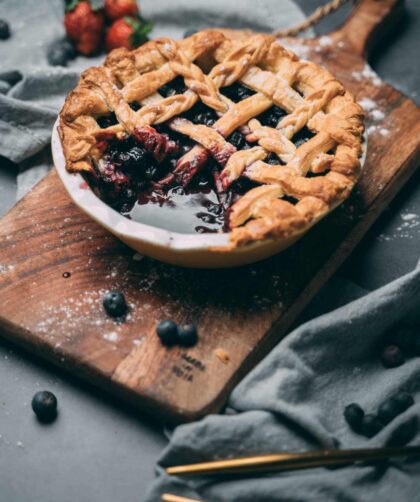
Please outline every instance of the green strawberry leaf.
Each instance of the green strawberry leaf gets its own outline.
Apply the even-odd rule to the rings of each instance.
[[[135,18],[131,17],[126,16],[128,17],[124,17],[125,22],[130,25],[133,29],[133,33],[129,36],[130,43],[133,47],[137,47],[149,40],[148,35],[151,31],[153,26],[152,22],[144,20],[140,15]]]
[[[79,2],[79,0],[65,0],[65,12],[69,12],[74,10]]]

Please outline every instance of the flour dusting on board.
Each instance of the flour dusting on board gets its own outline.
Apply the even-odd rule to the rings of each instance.
[[[385,234],[381,234],[376,238],[380,241],[389,241],[397,239],[412,239],[417,238],[418,234],[420,234],[420,218],[418,214],[414,213],[404,213],[400,215],[402,221],[396,228],[394,232],[387,235]]]
[[[370,64],[366,63],[365,64],[362,70],[354,71],[352,73],[353,78],[358,81],[367,80],[373,85],[375,86],[379,86],[383,83],[379,77],[369,65]]]
[[[14,270],[14,265],[6,265],[0,264],[0,274],[1,274]]]
[[[364,97],[358,102],[362,107],[366,113],[368,121],[370,123],[366,129],[368,135],[378,134],[383,137],[387,137],[391,131],[379,123],[384,120],[386,116],[385,113],[379,104],[372,99],[368,97]]]

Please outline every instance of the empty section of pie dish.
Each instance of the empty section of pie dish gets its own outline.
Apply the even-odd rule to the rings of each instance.
[[[311,227],[348,197],[360,174],[365,152],[362,111],[352,97],[330,73],[311,63],[301,61],[267,35],[244,36],[209,29],[181,42],[164,39],[152,41],[133,51],[117,50],[109,55],[103,67],[87,70],[75,90],[70,94],[53,130],[52,147],[55,166],[73,201],[87,214],[139,253],[173,264],[192,267],[232,267],[257,261],[273,255],[290,246]],[[178,202],[190,206],[199,201],[207,211],[194,213],[191,230],[175,224],[182,214],[177,206]],[[154,220],[155,208],[176,206],[175,213],[164,211]],[[196,215],[206,223],[197,225]]]

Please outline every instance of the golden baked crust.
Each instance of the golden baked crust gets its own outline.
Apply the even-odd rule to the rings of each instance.
[[[110,53],[102,67],[90,68],[83,73],[77,87],[69,95],[61,112],[59,129],[68,170],[72,172],[90,171],[101,156],[100,139],[110,134],[121,138],[138,128],[170,121],[171,129],[188,136],[198,143],[179,160],[175,172],[182,176],[188,166],[204,161],[210,154],[222,166],[221,179],[224,189],[242,175],[261,184],[241,197],[230,209],[230,239],[233,247],[268,238],[283,239],[303,232],[347,197],[359,177],[363,119],[362,109],[336,79],[326,70],[312,63],[299,60],[297,56],[283,47],[270,35],[224,30],[206,30],[180,41],[163,38],[149,42],[135,50],[117,49]],[[215,111],[219,117],[213,126],[197,125],[177,116],[190,109],[199,99]],[[235,104],[218,91],[222,87],[232,85],[237,80],[257,93]],[[255,118],[274,104],[288,112],[274,128],[264,126]],[[240,126],[246,131],[248,141],[256,142],[254,148],[239,151],[225,139]],[[187,87],[187,92],[164,98],[158,92],[158,88],[181,75]],[[297,148],[290,139],[305,126],[316,135]],[[115,112],[119,124],[103,129],[98,125],[97,118]],[[277,166],[267,164],[264,160],[271,151],[283,162]],[[135,112],[129,105],[133,101],[142,106]],[[298,200],[295,204],[281,198],[286,196]]]

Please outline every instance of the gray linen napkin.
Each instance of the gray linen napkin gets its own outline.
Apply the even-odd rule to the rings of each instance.
[[[420,462],[392,461],[388,467],[348,467],[336,470],[318,469],[236,479],[206,478],[188,480],[168,477],[163,470],[165,466],[271,452],[309,450],[339,446],[343,448],[383,446],[394,430],[405,421],[420,415],[420,358],[409,358],[403,366],[392,369],[383,369],[379,356],[384,334],[388,328],[403,321],[420,330],[420,267],[414,271],[371,293],[302,325],[286,337],[233,391],[224,415],[211,415],[200,421],[176,428],[168,446],[159,459],[158,478],[144,500],[154,502],[160,500],[160,494],[168,492],[200,499],[207,502],[262,502],[359,501],[368,502],[400,500],[406,502],[420,500]],[[369,440],[352,432],[343,419],[343,407],[352,402],[358,402],[368,412],[375,412],[382,401],[401,388],[414,394],[415,405],[395,419],[376,436]],[[342,290],[343,284],[336,282],[334,286],[342,301],[360,295],[361,290]],[[418,433],[412,444],[420,444],[420,437]],[[332,290],[323,298],[333,298]]]
[[[28,0],[0,0],[0,17],[9,20],[13,35],[8,41],[0,41],[0,155],[21,164],[18,180],[18,198],[25,194],[48,170],[51,165],[50,153],[39,153],[45,148],[49,149],[51,130],[66,95],[76,84],[82,70],[92,65],[101,64],[104,56],[92,58],[79,57],[66,68],[48,66],[46,58],[47,46],[64,35],[63,20],[63,2],[59,0],[39,0],[35,3]],[[143,0],[140,2],[143,15],[155,23],[151,37],[166,36],[180,38],[187,29],[200,29],[208,27],[238,27],[269,31],[302,20],[302,14],[291,0],[242,0],[238,9],[238,0]],[[16,72],[24,78],[16,83]]]

